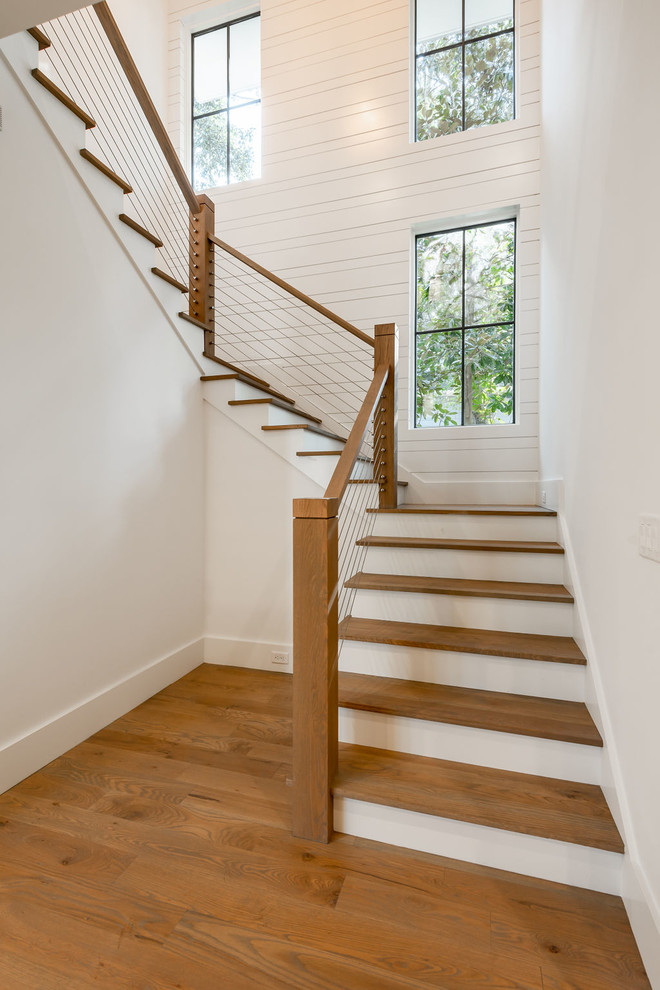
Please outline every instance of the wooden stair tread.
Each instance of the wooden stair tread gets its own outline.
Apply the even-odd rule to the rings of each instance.
[[[584,703],[527,696],[353,673],[343,672],[339,676],[339,703],[341,707],[389,715],[458,725],[599,747],[603,745],[601,737]]]
[[[378,574],[359,572],[354,575],[345,583],[345,587],[372,590],[451,595],[463,597],[483,597],[501,599],[552,602],[567,604],[573,603],[573,597],[563,585],[526,582],[487,581],[429,576],[416,576],[385,574]]]
[[[38,43],[38,50],[41,51],[51,47],[51,41],[41,29],[35,26],[31,28],[26,29],[28,34],[30,34]]]
[[[156,267],[152,267],[151,270],[152,273],[173,286],[183,293],[188,293],[189,289],[186,285],[175,278],[166,272]]]
[[[557,515],[556,511],[542,506],[530,505],[504,505],[492,504],[488,505],[448,504],[425,504],[407,503],[396,508],[370,509],[366,511],[381,513],[461,514],[472,515],[507,516],[523,517],[528,516],[553,517]]]
[[[33,69],[31,73],[34,79],[42,85],[49,92],[73,113],[85,124],[86,129],[90,129],[95,127],[96,123],[92,117],[84,110],[80,107],[61,89],[47,76],[40,69]]]
[[[200,380],[204,381],[221,380],[225,378],[232,378],[237,376],[248,384],[254,387],[258,387],[263,391],[270,391],[269,383],[253,375],[249,372],[239,368],[223,358],[204,352],[203,355],[206,359],[218,364],[232,372],[234,374],[222,376],[201,376]],[[197,326],[205,331],[213,332],[210,327],[206,327],[201,322],[190,316],[184,313],[178,313],[179,317]]]
[[[287,397],[264,384],[256,384],[257,380],[251,378],[242,372],[234,372],[229,374],[217,375],[209,375],[201,376],[200,379],[203,382],[233,380],[239,381],[276,398],[288,404],[288,406],[295,406],[295,401]],[[221,359],[209,358],[216,361],[226,366]]]
[[[312,433],[345,443],[345,439],[332,432],[313,424],[278,424],[274,425],[265,425],[260,428],[264,431],[279,431],[302,430],[310,431]]]
[[[316,424],[321,424],[323,420],[297,409],[291,410],[287,401],[283,401],[273,397],[268,397],[264,398],[247,399],[233,400],[228,400],[229,406],[264,405],[268,404],[280,408],[295,411],[295,414]]]
[[[338,771],[333,789],[334,795],[461,821],[622,853],[624,845],[601,790],[598,786],[411,755],[340,743]]]
[[[340,639],[445,651],[516,658],[581,665],[586,665],[586,658],[572,637],[554,636],[484,629],[478,629],[347,616],[339,626]]]
[[[372,535],[358,540],[356,545],[391,548],[422,549],[449,549],[471,551],[502,552],[556,554],[564,554],[564,548],[556,542],[538,541],[478,540],[392,536],[380,536]]]
[[[96,168],[110,180],[121,188],[125,194],[131,194],[133,190],[129,183],[116,173],[107,165],[102,161],[86,149],[84,147],[80,152],[81,157]]]
[[[163,247],[163,243],[158,236],[152,233],[132,218],[123,213],[119,215],[119,219],[125,224],[149,241],[156,247],[159,248]]]

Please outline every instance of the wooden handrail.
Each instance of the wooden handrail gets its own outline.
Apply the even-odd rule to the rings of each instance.
[[[176,181],[192,213],[197,215],[200,210],[200,201],[195,193],[163,123],[152,101],[147,89],[107,3],[102,0],[94,4],[94,9],[151,128]]]
[[[375,374],[332,476],[324,495],[325,499],[335,499],[340,503],[348,484],[354,465],[359,455],[362,443],[369,426],[370,420],[388,380],[389,368],[385,363],[376,369]]]
[[[356,327],[311,298],[255,261],[215,236],[210,236],[210,240],[224,251],[273,283],[297,298],[311,308],[350,333],[372,348],[376,345],[373,339]]]

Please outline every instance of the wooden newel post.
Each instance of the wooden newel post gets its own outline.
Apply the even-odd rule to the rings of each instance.
[[[191,213],[190,220],[189,289],[189,315],[207,327],[204,336],[204,353],[213,357],[214,353],[215,293],[214,244],[209,241],[209,234],[215,234],[214,202],[205,195],[198,196],[200,208],[198,213]]]
[[[384,510],[397,507],[398,492],[397,479],[397,418],[398,380],[398,329],[396,324],[375,325],[374,369],[386,364],[389,368],[389,376],[376,410],[374,421],[375,425],[374,448],[374,470],[378,470],[379,492],[379,507]]]
[[[293,835],[325,844],[330,840],[333,828],[333,807],[332,788],[337,768],[338,748],[338,518],[339,500],[334,498],[294,499],[293,546],[293,642],[294,664],[293,691]]]

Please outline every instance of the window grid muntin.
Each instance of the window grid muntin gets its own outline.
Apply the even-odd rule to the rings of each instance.
[[[512,5],[512,27],[471,38],[466,40],[465,12],[466,8],[466,0],[462,0],[462,41],[437,48],[430,51],[421,53],[417,53],[417,43],[418,0],[415,0],[414,11],[415,79],[415,99],[414,104],[415,126],[415,141],[419,141],[418,130],[418,95],[419,91],[418,76],[418,68],[421,59],[458,48],[462,48],[461,91],[462,104],[461,125],[460,131],[450,133],[457,133],[466,131],[465,121],[466,117],[465,92],[465,52],[466,46],[508,34],[512,34],[512,60],[513,76],[512,80],[513,100],[513,120],[516,115],[516,39],[515,0]]]
[[[418,370],[418,354],[417,337],[434,333],[442,333],[461,332],[461,359],[462,363],[461,380],[461,422],[454,427],[471,427],[476,424],[465,424],[464,368],[465,364],[465,332],[474,329],[485,329],[499,327],[512,327],[512,418],[510,423],[493,425],[510,426],[516,424],[516,334],[515,330],[517,306],[517,217],[509,217],[463,227],[447,228],[415,235],[415,275],[414,296],[415,302],[414,321],[414,369],[413,420],[415,429],[444,429],[444,426],[423,427],[418,423],[417,394]],[[513,245],[513,320],[496,322],[491,324],[473,324],[465,327],[465,236],[468,231],[500,225],[505,223],[513,223],[514,230]],[[418,331],[419,315],[418,290],[419,266],[418,243],[421,239],[458,232],[462,233],[462,260],[461,267],[462,297],[461,302],[462,326]]]
[[[261,98],[248,101],[230,107],[230,69],[231,47],[231,28],[238,24],[261,17],[261,11],[254,13],[202,30],[191,35],[191,179],[191,184],[195,189],[195,125],[196,121],[214,116],[218,117],[226,113],[226,134],[227,132],[225,170],[226,184],[230,185],[231,141],[231,133],[229,111],[259,104],[262,102]],[[227,106],[223,109],[195,115],[195,42],[197,38],[223,29],[227,29],[226,89],[227,99]]]

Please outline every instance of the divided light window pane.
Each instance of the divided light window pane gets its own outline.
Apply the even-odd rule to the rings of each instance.
[[[216,115],[201,118],[193,122],[194,181],[197,189],[211,188],[227,184],[227,115],[225,111]]]
[[[260,174],[261,145],[261,103],[255,103],[229,110],[230,134],[230,182],[238,182],[253,178]]]
[[[466,38],[475,38],[513,27],[513,0],[465,0],[465,28]]]
[[[230,37],[230,101],[233,106],[260,99],[261,64],[260,59],[260,17],[255,18],[232,25]]]
[[[417,53],[427,52],[462,41],[462,0],[418,0],[417,5]]]
[[[227,28],[219,30],[200,35],[194,39],[194,71],[193,88],[194,98],[193,115],[198,115],[227,108]]]
[[[516,221],[512,219],[417,237],[416,316],[416,427],[426,427],[512,423],[514,415],[515,255]]]
[[[514,0],[416,0],[416,140],[431,139],[479,126],[509,121],[515,117],[514,92]]]

